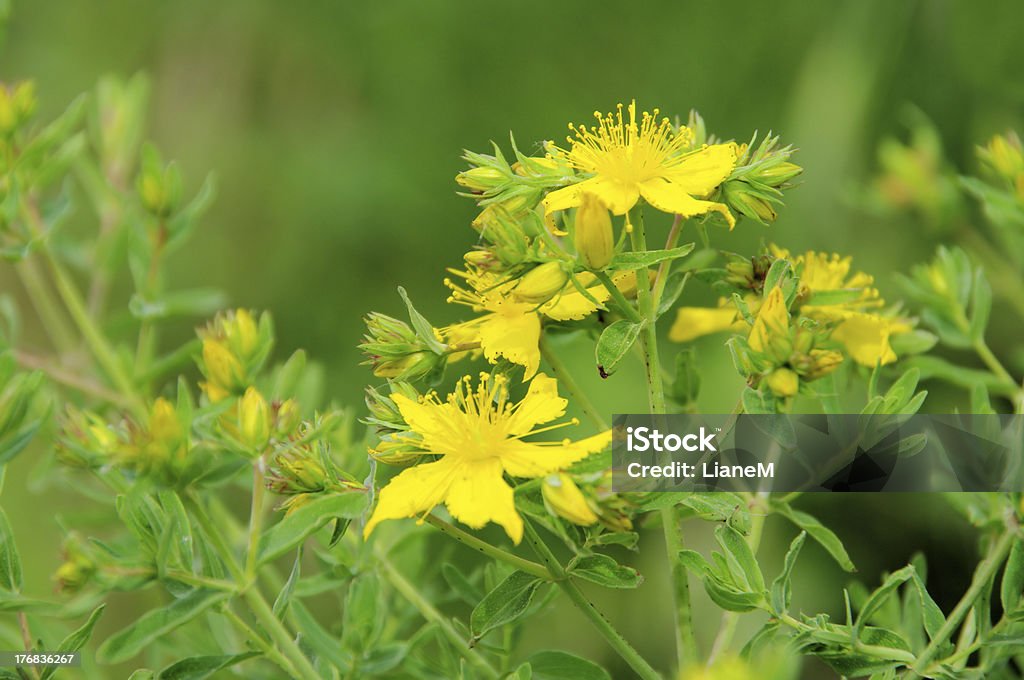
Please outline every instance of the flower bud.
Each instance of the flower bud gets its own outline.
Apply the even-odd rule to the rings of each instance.
[[[580,263],[588,269],[599,270],[607,266],[613,257],[615,248],[613,227],[610,212],[597,196],[584,192],[581,205],[576,211],[574,233],[574,243]]]
[[[794,396],[799,391],[799,376],[792,370],[788,368],[778,368],[768,375],[765,381],[767,386],[775,396],[786,398]]]
[[[539,304],[547,301],[564,288],[569,276],[558,262],[546,262],[532,269],[521,278],[512,292],[514,298],[519,301]]]
[[[995,135],[986,146],[978,149],[978,155],[991,169],[999,177],[1013,181],[1017,179],[1020,174],[1024,172],[1024,153],[1019,137],[1012,132],[1007,135]]]
[[[244,368],[239,360],[226,346],[222,341],[209,338],[203,340],[202,347],[202,368],[209,381],[201,384],[202,388],[213,402],[220,401],[244,386],[246,377]]]
[[[803,172],[803,168],[793,163],[784,161],[776,164],[767,165],[753,173],[752,177],[765,184],[772,187],[778,187],[795,178]]]
[[[274,435],[279,438],[285,438],[295,431],[301,422],[301,410],[298,403],[295,399],[289,399],[274,406],[275,415],[274,420]]]
[[[173,162],[165,165],[156,149],[151,146],[147,146],[143,149],[140,173],[137,180],[137,190],[143,206],[150,213],[159,217],[166,217],[172,214],[177,208],[181,198],[182,182],[179,168]]]
[[[505,183],[507,179],[506,175],[499,169],[491,167],[475,167],[459,173],[456,177],[456,182],[461,186],[478,193],[485,193],[494,189]]]
[[[254,454],[260,454],[268,443],[271,431],[268,403],[256,388],[250,386],[246,390],[238,405],[238,430],[241,442]]]
[[[23,81],[11,88],[0,84],[0,135],[8,136],[29,119],[35,111],[36,102],[34,82],[28,81]]]
[[[542,496],[549,511],[556,515],[573,523],[584,526],[589,526],[598,521],[598,516],[590,507],[585,496],[570,476],[563,472],[547,476],[542,483]]]
[[[724,186],[723,193],[724,201],[729,207],[743,215],[764,224],[774,222],[777,217],[776,212],[767,198],[755,191],[744,181],[728,181]]]
[[[815,380],[824,376],[830,373],[840,366],[843,361],[843,354],[837,351],[816,349],[810,352],[809,356],[811,360],[810,364],[803,376],[808,380]]]

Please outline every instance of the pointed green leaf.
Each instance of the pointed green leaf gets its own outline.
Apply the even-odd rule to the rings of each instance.
[[[334,518],[354,519],[360,516],[365,508],[367,500],[366,494],[356,491],[324,495],[309,502],[287,515],[265,532],[260,541],[259,554],[259,563],[263,563],[279,556],[296,547],[317,530]]]
[[[478,640],[491,630],[518,618],[526,612],[537,590],[543,582],[539,579],[523,572],[515,571],[500,583],[480,601],[471,614],[470,625],[474,640]]]
[[[643,582],[643,577],[636,569],[619,564],[612,558],[603,554],[594,554],[574,559],[569,565],[568,574],[610,588],[636,588]]]
[[[599,338],[596,348],[596,362],[603,376],[611,375],[636,341],[644,325],[621,319],[606,327]]]

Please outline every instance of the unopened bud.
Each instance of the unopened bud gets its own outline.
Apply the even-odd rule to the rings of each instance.
[[[754,178],[771,187],[778,187],[795,178],[803,172],[802,167],[790,162],[782,162],[772,165],[770,165],[759,170],[753,175]]]
[[[785,398],[794,396],[799,391],[799,376],[792,370],[788,368],[778,368],[768,375],[765,381],[768,387],[774,395]]]
[[[611,262],[615,248],[613,227],[610,213],[605,205],[594,194],[584,193],[581,205],[576,211],[574,233],[574,243],[580,263],[592,270],[601,270]]]
[[[484,193],[496,188],[505,182],[507,178],[505,174],[496,168],[488,167],[475,167],[460,173],[456,176],[456,181],[459,185],[468,189],[473,192]]]
[[[547,262],[532,269],[523,276],[512,292],[514,298],[519,301],[539,304],[547,301],[564,288],[569,276],[558,262]]]
[[[598,516],[589,505],[585,496],[570,476],[564,473],[558,473],[545,478],[542,484],[542,496],[547,507],[555,514],[575,524],[586,526],[591,525],[598,521]]]
[[[271,430],[268,403],[256,388],[249,386],[238,404],[238,429],[241,442],[254,454],[260,454],[269,440]]]

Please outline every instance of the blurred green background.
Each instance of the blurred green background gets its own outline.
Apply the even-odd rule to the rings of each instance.
[[[437,324],[454,320],[461,310],[444,305],[443,273],[472,242],[473,203],[454,195],[461,149],[485,150],[492,139],[506,145],[510,128],[525,151],[548,139],[562,140],[566,125],[636,96],[640,106],[682,115],[697,107],[718,136],[746,140],[754,130],[773,131],[801,149],[795,158],[807,171],[771,230],[744,221],[729,238],[717,233],[715,243],[743,253],[766,237],[795,250],[815,248],[853,254],[858,267],[875,274],[883,293],[895,298],[892,274],[928,257],[942,237],[905,218],[879,216],[862,209],[859,189],[875,169],[877,144],[885,137],[903,135],[908,103],[935,122],[952,163],[973,169],[973,147],[997,131],[1022,127],[1024,5],[1018,2],[887,1],[657,2],[600,6],[593,2],[443,3],[400,1],[380,3],[159,0],[17,1],[0,60],[0,80],[36,79],[44,118],[53,116],[104,74],[147,73],[153,82],[149,133],[169,158],[178,159],[193,190],[211,169],[219,176],[219,197],[189,249],[175,258],[171,280],[180,287],[215,285],[227,291],[233,304],[273,311],[282,354],[301,346],[326,368],[329,396],[355,406],[371,374],[357,365],[363,315],[371,309],[402,316],[396,285],[410,289],[421,311]],[[808,506],[843,536],[868,583],[922,549],[930,555],[936,599],[947,607],[968,577],[974,549],[969,532],[935,498],[891,496],[809,500]],[[12,470],[5,501],[29,565],[29,589],[45,593],[58,560],[59,533],[52,512],[77,513],[77,502],[18,491],[32,463],[24,457]],[[661,606],[668,585],[652,558],[647,584],[611,613],[643,652],[667,660],[669,614]],[[557,609],[525,645],[565,646],[616,663],[568,606]],[[583,344],[572,362],[608,412],[640,405],[639,376],[626,371],[602,389]],[[838,609],[841,593],[814,587],[838,579],[822,555],[797,568],[807,607]],[[732,408],[736,384],[720,381],[707,389],[702,404],[708,412]],[[706,342],[706,373],[732,374],[718,339]],[[998,352],[1018,326],[997,316],[990,340]],[[199,320],[185,320],[168,337],[184,340]],[[770,524],[780,542],[788,542],[788,531]],[[4,271],[3,290],[15,290],[15,281]],[[634,388],[632,403],[615,397]]]

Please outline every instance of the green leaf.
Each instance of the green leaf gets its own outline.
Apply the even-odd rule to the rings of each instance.
[[[694,250],[695,244],[691,243],[667,250],[650,250],[642,252],[624,252],[617,254],[607,268],[611,271],[622,270],[634,270],[654,265],[664,261],[684,257]]]
[[[826,550],[843,569],[848,572],[857,571],[842,543],[836,534],[822,524],[814,517],[806,513],[792,509],[788,504],[779,503],[774,506],[780,513],[801,529],[805,531]]]
[[[776,407],[774,399],[768,394],[746,387],[741,394],[741,401],[745,413],[752,414],[776,414]]]
[[[1021,600],[1024,595],[1024,542],[1019,537],[1013,545],[1006,563],[1001,585],[1000,596],[1003,609],[1006,613],[1014,612],[1021,607]]]
[[[750,529],[751,521],[747,503],[739,496],[731,492],[719,492],[717,493],[708,493],[690,494],[681,500],[679,504],[691,509],[699,518],[711,521],[724,521],[745,535]]]
[[[922,623],[930,639],[934,639],[945,622],[945,617],[941,609],[928,592],[922,579],[915,566],[913,580],[921,607]]]
[[[614,532],[601,534],[592,540],[595,545],[619,545],[631,550],[636,550],[639,539],[639,533],[631,531],[624,532]]]
[[[700,374],[697,368],[696,351],[691,347],[687,347],[677,353],[675,361],[675,376],[668,390],[668,396],[678,403],[685,406],[695,402],[700,392],[701,380]]]
[[[342,626],[342,645],[358,654],[371,647],[380,631],[380,625],[384,622],[382,602],[378,578],[371,574],[361,574],[351,581],[346,595]]]
[[[776,259],[771,265],[766,275],[763,288],[766,293],[776,287],[781,285],[790,272],[790,262],[785,259]]]
[[[907,565],[888,576],[880,587],[873,592],[861,608],[854,629],[854,634],[859,641],[860,633],[871,618],[886,602],[889,598],[895,594],[898,588],[912,578],[916,572],[912,565]]]
[[[301,575],[302,546],[300,545],[296,552],[296,557],[288,578],[281,591],[275,599],[272,609],[274,615],[281,619],[286,612],[297,583]]]
[[[569,564],[568,573],[579,578],[610,588],[636,588],[643,582],[643,577],[636,569],[618,564],[613,558],[603,554],[594,554],[576,558]]]
[[[303,633],[302,641],[308,648],[333,665],[344,674],[352,667],[352,657],[343,649],[336,638],[324,628],[300,601],[296,600],[292,605],[292,611],[297,626]]]
[[[404,288],[400,286],[398,291],[407,307],[411,323],[419,339],[432,351],[436,354],[440,355],[444,353],[445,347],[437,338],[434,332],[434,328],[425,317],[416,310],[409,296]]]
[[[593,662],[563,651],[544,650],[533,654],[520,668],[529,667],[531,674],[523,676],[532,680],[564,680],[570,678],[574,680],[612,680],[607,671]]]
[[[792,541],[785,557],[783,569],[773,582],[771,586],[771,603],[774,612],[779,615],[787,612],[791,602],[792,592],[791,578],[794,566],[807,535],[807,531],[803,531]]]
[[[367,498],[366,494],[356,491],[325,495],[311,501],[283,518],[261,537],[259,549],[259,564],[273,559],[291,550],[332,519],[337,518],[353,519],[359,517],[365,509]]]
[[[6,515],[0,507],[0,587],[7,590],[17,592],[22,588],[22,569],[20,555],[15,542],[14,535]]]
[[[479,590],[457,567],[448,562],[444,562],[441,567],[442,575],[450,588],[457,595],[465,602],[472,605],[480,601],[484,597],[484,593]]]
[[[746,585],[749,592],[760,593],[765,592],[765,585],[761,571],[756,559],[750,547],[740,533],[728,525],[721,525],[714,530],[716,539],[725,551],[725,556],[736,577],[742,576],[742,581],[736,579],[738,585]]]
[[[1013,385],[1008,385],[987,371],[960,367],[936,356],[925,355],[910,357],[904,364],[909,367],[919,368],[921,380],[927,380],[937,378],[958,386],[970,389],[979,384],[984,385],[991,393],[1007,396],[1013,393]]]
[[[470,627],[475,641],[480,639],[488,632],[500,626],[515,620],[526,612],[537,590],[544,581],[523,572],[515,571],[507,577],[482,599],[473,610],[470,619]]]
[[[155,300],[147,300],[137,294],[132,297],[129,302],[129,310],[134,317],[141,320],[155,320],[178,316],[207,316],[224,307],[228,301],[227,295],[221,290],[210,288],[185,290],[168,293]]]
[[[623,318],[606,327],[599,338],[596,348],[596,362],[603,376],[611,375],[635,342],[643,327],[642,323],[634,323]]]
[[[102,614],[106,604],[100,604],[90,615],[85,623],[79,628],[70,634],[60,643],[55,651],[60,652],[72,652],[80,650],[88,641],[91,636],[96,623]],[[58,666],[47,666],[41,674],[39,680],[48,680],[57,670]]]
[[[973,341],[983,340],[990,316],[992,305],[992,290],[982,268],[977,268],[972,288],[970,328],[970,335]]]
[[[895,354],[900,357],[915,354],[921,354],[930,351],[938,343],[939,337],[928,331],[920,329],[915,329],[911,331],[903,333],[897,333],[890,336],[890,344]]]
[[[247,652],[233,655],[220,655],[200,656],[182,659],[166,667],[156,676],[156,680],[204,680],[219,671],[230,667],[259,655],[259,652]]]
[[[156,676],[155,672],[151,670],[147,669],[137,669],[129,676],[128,680],[155,680]]]
[[[125,661],[137,655],[150,644],[191,620],[210,607],[230,597],[230,593],[215,590],[197,589],[188,595],[161,609],[151,610],[129,626],[110,637],[99,648],[96,658],[102,663],[113,664]]]

